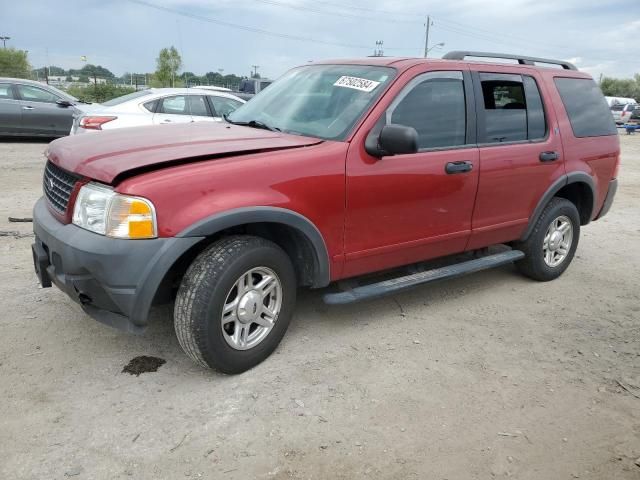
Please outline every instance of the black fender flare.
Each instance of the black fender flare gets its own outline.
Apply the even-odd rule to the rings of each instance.
[[[296,230],[306,238],[312,247],[314,255],[313,281],[312,288],[318,288],[326,286],[330,283],[330,265],[328,251],[323,236],[317,227],[306,217],[294,211],[283,208],[263,206],[255,206],[253,207],[244,207],[223,212],[202,219],[179,233],[176,237],[208,237],[226,229],[247,224],[258,223],[275,223],[288,226]]]
[[[578,171],[569,173],[559,178],[547,189],[538,202],[530,218],[526,229],[520,238],[520,241],[525,241],[531,234],[542,212],[551,199],[563,188],[568,185],[574,183],[584,183],[590,188],[592,195],[593,202],[589,216],[589,221],[593,216],[595,211],[596,193],[595,181],[587,173]]]

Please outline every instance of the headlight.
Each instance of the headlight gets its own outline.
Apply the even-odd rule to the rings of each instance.
[[[157,234],[155,211],[151,202],[146,199],[118,194],[108,187],[93,183],[89,183],[81,188],[76,199],[72,221],[75,225],[99,234],[117,238],[136,239],[155,238]]]

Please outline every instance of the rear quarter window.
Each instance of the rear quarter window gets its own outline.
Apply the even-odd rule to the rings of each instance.
[[[617,130],[610,109],[600,89],[594,81],[590,79],[567,78],[555,77],[555,83],[570,121],[574,136],[579,137],[591,137],[611,135],[617,135]]]

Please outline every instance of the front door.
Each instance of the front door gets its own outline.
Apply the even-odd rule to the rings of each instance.
[[[61,99],[58,96],[42,88],[36,86],[23,84],[17,84],[16,87],[19,98],[22,111],[22,131],[29,134],[59,136],[69,134],[73,121],[73,115],[74,109],[71,107],[58,105],[56,102]]]
[[[463,251],[470,236],[472,214],[478,180],[478,151],[475,142],[471,80],[467,70],[454,71],[434,71],[419,74],[410,81],[393,100],[370,135],[384,124],[399,124],[415,128],[418,133],[419,149],[417,153],[376,158],[369,155],[360,141],[351,143],[347,161],[347,197],[345,231],[345,258],[344,277],[352,276]],[[452,165],[467,165],[467,168],[452,168]]]

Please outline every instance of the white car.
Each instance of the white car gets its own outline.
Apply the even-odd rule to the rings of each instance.
[[[81,113],[75,116],[71,130],[71,135],[94,131],[158,124],[185,123],[197,121],[221,121],[223,117],[241,106],[245,101],[229,93],[218,91],[202,90],[195,88],[152,88],[146,90],[138,91],[110,100],[99,105],[92,105],[85,108],[80,107]]]

